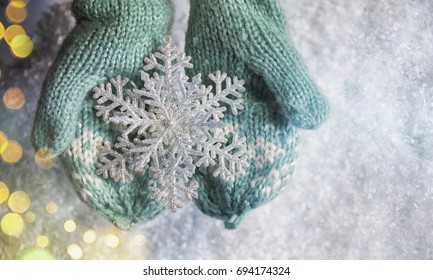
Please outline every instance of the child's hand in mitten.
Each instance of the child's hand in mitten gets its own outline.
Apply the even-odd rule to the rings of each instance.
[[[194,68],[188,74],[211,73],[218,70],[245,80],[244,104],[246,108],[236,116],[225,117],[224,121],[230,124],[233,133],[246,139],[250,158],[249,163],[250,167],[243,173],[237,174],[233,181],[229,181],[214,177],[210,174],[202,177],[202,186],[199,191],[199,197],[196,202],[199,208],[206,214],[224,220],[226,228],[235,228],[247,211],[268,201],[286,187],[293,172],[296,155],[297,136],[295,127],[310,129],[318,127],[327,117],[329,112],[328,103],[309,76],[305,66],[288,38],[285,19],[277,0],[228,0],[222,1],[200,0],[192,0],[186,46],[186,53],[193,57]]]
[[[36,148],[48,149],[54,155],[61,155],[62,163],[71,179],[77,192],[84,202],[120,227],[128,227],[137,222],[151,219],[162,210],[162,205],[150,199],[146,185],[148,181],[147,176],[138,176],[130,183],[116,183],[110,179],[106,180],[96,174],[97,150],[103,139],[116,140],[119,133],[98,119],[95,113],[95,103],[92,97],[92,88],[114,76],[121,75],[136,80],[143,63],[143,58],[160,46],[163,37],[168,33],[172,19],[171,0],[150,0],[146,1],[128,0],[73,0],[72,9],[77,21],[76,27],[66,39],[55,62],[45,80],[32,134],[32,140]]]

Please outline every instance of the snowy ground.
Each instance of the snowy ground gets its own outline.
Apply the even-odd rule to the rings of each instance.
[[[283,0],[293,40],[309,67],[313,76],[331,103],[332,111],[330,119],[318,130],[301,132],[301,147],[300,158],[292,184],[278,197],[268,204],[250,213],[236,231],[226,231],[220,222],[203,215],[192,203],[174,215],[168,212],[137,229],[148,237],[151,257],[158,259],[427,259],[433,258],[433,163],[433,78],[433,2],[426,0],[363,0],[353,1],[339,0],[305,1]],[[182,48],[189,4],[185,0],[176,0],[177,16],[174,39]],[[50,180],[53,188],[62,195],[72,197],[65,201],[73,209],[82,205],[74,195],[69,182],[62,176]],[[0,122],[0,130],[7,131],[14,123]],[[92,223],[105,225],[105,221],[92,215]],[[0,178],[13,176],[0,170]],[[7,167],[13,173],[19,176],[20,170]],[[83,223],[89,224],[87,216],[82,214]],[[8,115],[0,107],[0,117]],[[26,171],[24,162],[19,168]]]

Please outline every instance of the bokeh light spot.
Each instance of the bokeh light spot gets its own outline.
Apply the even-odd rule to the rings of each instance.
[[[33,50],[33,43],[31,39],[27,35],[23,34],[19,35],[18,35],[14,38],[13,39],[10,44],[11,51],[14,56],[18,58],[25,58],[29,56]]]
[[[49,214],[53,214],[57,212],[58,211],[58,207],[56,203],[52,202],[48,202],[50,203],[47,203],[45,208],[46,210]]]
[[[10,5],[15,6],[13,7],[21,8],[26,7],[27,3],[27,1],[25,0],[10,0]]]
[[[45,249],[33,249],[32,247],[32,249],[25,251],[23,255],[19,258],[22,260],[55,260],[55,258],[53,254],[49,251]]]
[[[10,25],[5,31],[4,37],[7,43],[8,44],[10,45],[12,41],[15,37],[19,35],[26,34],[25,30],[19,25]]]
[[[21,191],[16,191],[10,195],[8,202],[8,205],[11,210],[16,213],[20,213],[20,214],[25,212],[29,209],[31,201],[30,200],[29,196],[25,192]]]
[[[4,26],[0,21],[0,40],[2,40],[5,34],[5,30]]]
[[[1,228],[4,233],[9,236],[20,237],[18,236],[22,233],[24,226],[24,222],[22,218],[19,214],[13,213],[8,213],[2,218],[1,223]]]
[[[1,156],[4,162],[11,164],[17,163],[22,157],[23,151],[21,146],[18,142],[14,141],[8,141],[6,148],[1,154]]]
[[[0,156],[5,150],[6,152],[7,146],[8,148],[9,141],[5,141],[7,142],[3,142],[0,146]]]
[[[57,158],[54,154],[52,150],[48,149],[39,149],[35,155],[35,161],[38,166],[44,169],[51,169],[56,164]]]
[[[9,190],[6,184],[0,181],[0,204],[1,204],[6,201],[7,201],[7,200],[9,196]]]
[[[141,247],[145,245],[147,243],[147,239],[145,235],[141,234],[137,234],[134,238],[134,242],[137,246]]]
[[[70,244],[72,245],[68,246],[67,251],[69,255],[72,259],[79,259],[83,256],[83,252],[81,248],[79,246],[75,244]]]
[[[6,150],[8,143],[8,139],[6,135],[1,131],[0,132],[0,155]]]
[[[49,244],[49,240],[47,236],[39,236],[37,239],[37,243],[38,247],[43,248],[47,247]]]
[[[76,224],[73,220],[69,220],[64,223],[64,230],[67,232],[71,233],[75,231],[76,229]]]
[[[89,230],[85,232],[83,236],[83,241],[88,244],[91,244],[95,242],[97,237],[97,235],[96,231],[92,230]]]
[[[28,223],[33,223],[35,221],[36,217],[36,215],[32,212],[27,212],[24,216],[25,221]]]
[[[116,235],[109,233],[107,234],[106,234],[104,238],[104,242],[107,246],[111,248],[115,248],[119,246],[120,241],[118,237]]]
[[[7,7],[5,11],[5,14],[8,20],[13,23],[20,23],[24,21],[26,19],[27,15],[27,11],[24,4],[24,6],[22,6],[19,4],[21,3],[17,1],[15,4],[13,0]]]
[[[3,96],[3,101],[5,105],[8,109],[15,110],[19,110],[24,105],[25,101],[25,97],[23,92],[20,88],[14,87],[7,89]]]

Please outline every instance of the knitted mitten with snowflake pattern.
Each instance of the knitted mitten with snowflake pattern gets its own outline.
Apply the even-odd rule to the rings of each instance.
[[[255,208],[275,197],[288,183],[293,172],[296,155],[297,138],[296,127],[310,129],[316,128],[327,118],[329,110],[327,101],[310,78],[304,65],[289,39],[284,16],[277,0],[227,0],[223,1],[205,0],[191,0],[191,6],[186,45],[186,53],[193,57],[194,68],[188,74],[211,73],[218,70],[245,80],[246,91],[243,96],[245,109],[236,116],[229,115],[223,120],[229,123],[231,130],[241,137],[246,137],[249,156],[249,168],[243,173],[238,174],[232,181],[214,177],[210,174],[202,176],[197,205],[205,214],[224,220],[226,228],[235,228],[248,210]]]
[[[172,20],[172,8],[170,0],[73,0],[72,9],[78,24],[66,39],[53,66],[46,77],[32,133],[32,141],[36,148],[45,148],[60,156],[64,167],[71,179],[80,198],[92,208],[120,227],[127,228],[140,221],[150,220],[162,210],[163,206],[149,198],[149,192],[146,186],[148,179],[146,175],[138,176],[130,183],[116,183],[111,180],[105,180],[96,174],[97,148],[103,138],[114,142],[120,134],[103,123],[96,115],[94,109],[95,103],[91,96],[93,87],[116,75],[121,75],[135,81],[143,63],[143,58],[160,46],[163,38],[169,31]]]

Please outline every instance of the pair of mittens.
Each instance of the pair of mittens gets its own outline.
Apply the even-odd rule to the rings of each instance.
[[[210,174],[197,173],[194,178],[200,183],[196,205],[206,214],[224,220],[226,228],[234,228],[239,224],[246,212],[270,200],[284,188],[293,172],[297,142],[296,127],[309,129],[316,128],[327,118],[329,108],[326,101],[309,77],[306,69],[288,38],[285,19],[277,0],[227,0],[223,1],[192,0],[185,52],[193,58],[194,69],[188,70],[189,77],[200,72],[206,75],[218,70],[244,80],[246,91],[243,95],[245,109],[236,116],[228,114],[224,119],[227,124],[227,132],[245,138],[249,157],[249,167],[238,174],[233,179],[223,180]],[[172,8],[169,0],[150,0],[143,3],[131,0],[74,0],[72,7],[77,20],[77,26],[65,41],[55,63],[46,78],[32,135],[35,147],[51,149],[55,155],[60,155],[64,167],[71,179],[80,198],[92,208],[121,228],[127,228],[139,222],[150,220],[163,210],[163,205],[153,200],[147,187],[150,179],[147,174],[136,176],[130,183],[117,183],[96,174],[98,147],[103,139],[116,140],[119,136],[119,132],[101,121],[95,114],[95,102],[89,93],[94,86],[116,75],[128,77],[135,82],[143,63],[143,58],[159,48],[172,23]]]

